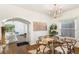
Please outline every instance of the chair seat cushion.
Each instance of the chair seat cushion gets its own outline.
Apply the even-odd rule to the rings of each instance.
[[[54,49],[62,53],[63,53],[63,51],[64,50],[64,51],[67,55],[67,50],[68,52],[67,48],[62,47],[63,49],[63,50],[61,48],[60,46],[58,47],[57,47]]]

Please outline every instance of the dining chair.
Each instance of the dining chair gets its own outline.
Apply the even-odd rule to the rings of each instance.
[[[67,53],[64,51],[67,49],[63,48],[62,44],[63,46],[63,42],[58,41],[54,41],[53,43],[54,49],[54,53],[57,54],[56,52],[63,54]]]
[[[67,43],[69,47],[69,52],[71,53],[75,53],[75,48],[74,50],[75,46],[75,44],[78,42],[75,40],[71,39],[71,43]]]
[[[67,54],[70,54],[75,53],[74,47],[77,41],[74,39],[65,38],[64,43],[62,46],[67,49]]]
[[[54,46],[56,46],[55,49],[57,51],[61,53],[62,54],[67,54],[68,50],[68,46],[69,47],[66,41],[66,38],[62,39],[58,39],[60,40],[54,42]]]
[[[37,50],[37,53],[39,53],[39,52],[43,54],[47,53],[51,53],[51,49],[50,44],[51,46],[52,41],[48,40],[47,42],[45,37],[44,40],[42,39],[37,40],[36,43],[37,44],[41,44]]]

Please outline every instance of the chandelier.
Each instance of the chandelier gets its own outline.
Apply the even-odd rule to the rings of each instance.
[[[56,19],[58,17],[59,17],[62,11],[61,7],[56,4],[54,4],[52,10],[52,17]]]

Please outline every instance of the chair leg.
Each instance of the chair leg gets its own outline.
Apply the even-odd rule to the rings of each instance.
[[[65,54],[65,53],[64,49],[60,46],[61,50],[62,48],[63,54]]]
[[[75,53],[75,49],[73,48],[72,47],[72,52]]]
[[[40,48],[38,48],[36,52],[37,55],[40,50]]]
[[[46,45],[43,50],[43,54],[45,49],[46,49]]]

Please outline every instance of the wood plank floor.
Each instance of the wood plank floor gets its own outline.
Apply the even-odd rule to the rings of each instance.
[[[27,54],[26,47],[28,45],[18,46],[14,43],[10,43],[12,44],[9,44],[7,52],[4,53],[9,54]]]
[[[10,45],[9,43],[8,50],[4,52],[7,54],[31,54],[27,51],[32,50],[36,49],[40,46],[35,44],[36,45],[29,45],[17,46],[16,43],[11,43]]]
[[[17,46],[16,43],[11,43],[10,45],[9,43],[8,50],[4,52],[6,53],[4,54],[31,54],[27,51],[29,50],[32,50],[38,48],[38,45],[29,46],[31,45],[29,45]],[[75,47],[75,54],[79,54],[79,48]],[[33,49],[33,47],[34,47],[34,48]]]

